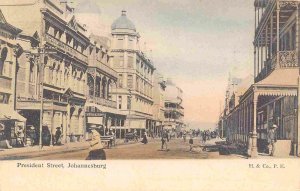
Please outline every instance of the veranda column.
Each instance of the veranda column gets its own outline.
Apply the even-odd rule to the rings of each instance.
[[[277,56],[276,61],[276,68],[279,68],[279,59],[280,43],[280,36],[279,32],[280,34],[279,25],[280,24],[279,21],[280,11],[279,2],[277,2],[277,7],[276,11],[277,15],[276,22],[277,26],[276,30],[277,28],[277,35],[276,33],[277,37],[277,47],[276,45],[277,49],[277,53],[276,58]]]
[[[257,145],[257,133],[256,129],[257,123],[257,106],[258,96],[255,92],[254,94],[253,101],[253,122],[252,139],[251,156],[252,157],[256,157],[258,156]]]

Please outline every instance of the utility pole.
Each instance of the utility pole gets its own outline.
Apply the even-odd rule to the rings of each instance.
[[[43,117],[44,107],[43,109],[44,101],[43,99],[44,95],[43,93],[44,89],[43,85],[44,79],[44,68],[46,64],[47,60],[45,58],[45,54],[56,54],[57,52],[57,51],[52,49],[46,48],[38,48],[37,53],[34,53],[30,52],[28,53],[36,56],[39,63],[39,90],[40,108],[40,119],[39,138],[39,148],[42,149],[42,133],[43,121]]]
[[[130,122],[131,108],[131,104],[132,94],[132,90],[131,89],[127,90],[129,91],[128,102],[128,107],[129,111],[128,122],[129,130],[131,127],[130,126]]]
[[[40,122],[39,139],[39,148],[42,149],[42,136],[43,118],[43,103],[44,105],[43,96],[44,98],[43,92],[44,90],[43,86],[44,76],[45,59],[44,50],[42,49],[40,49],[38,53],[40,54],[40,64],[39,71],[40,75],[39,82],[40,88],[39,97],[41,101],[40,106]]]

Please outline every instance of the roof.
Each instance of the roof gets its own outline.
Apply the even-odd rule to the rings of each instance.
[[[136,31],[135,25],[133,24],[131,20],[128,19],[126,15],[126,11],[123,10],[121,16],[117,19],[115,20],[111,26],[112,31],[113,30],[118,29],[127,29],[131,30]]]
[[[259,85],[266,86],[264,85],[275,86],[297,86],[298,84],[299,69],[297,68],[281,68],[273,71],[269,76],[262,80],[256,83],[256,85],[261,86]]]

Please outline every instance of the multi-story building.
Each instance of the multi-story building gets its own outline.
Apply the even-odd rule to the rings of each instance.
[[[181,131],[181,130],[184,126],[184,120],[183,122],[184,116],[184,109],[182,105],[183,99],[182,95],[183,93],[182,89],[177,86],[174,83],[171,79],[167,79],[166,84],[165,105],[165,111],[164,113],[165,117],[164,128],[167,129],[171,129],[177,132]]]
[[[8,23],[5,18],[1,10],[0,11],[0,147],[9,148],[15,145],[16,141],[16,131],[20,126],[24,129],[26,119],[19,114],[15,111],[16,107],[15,108],[16,103],[15,98],[16,85],[15,76],[18,65],[17,61],[23,52],[21,47],[17,43],[16,39],[19,34],[21,30]]]
[[[117,108],[123,113],[127,115],[125,127],[127,131],[135,129],[139,135],[150,129],[150,127],[155,127],[155,122],[153,119],[152,106],[153,108],[153,73],[155,68],[152,62],[139,48],[139,42],[140,36],[136,29],[135,25],[126,17],[126,11],[122,11],[122,15],[114,21],[111,27],[112,32],[112,42],[111,51],[113,58],[113,68],[118,72],[118,78],[117,91],[111,93],[117,97]]]
[[[160,136],[164,125],[165,117],[165,96],[166,82],[163,76],[159,73],[155,72],[154,75],[153,94],[154,103],[153,108],[153,115],[154,119],[156,122],[156,124],[153,130],[152,131],[154,132],[154,136]]]
[[[299,10],[300,0],[254,0],[255,10],[255,25],[254,48],[254,74],[255,78],[254,82],[240,98],[239,105],[231,112],[231,116],[226,116],[227,124],[235,124],[229,126],[233,133],[230,136],[239,138],[235,141],[248,145],[248,153],[252,156],[257,156],[258,151],[262,152],[266,150],[268,129],[275,124],[279,127],[277,131],[276,155],[286,156],[290,154],[299,155],[300,149],[300,139],[299,132],[300,124],[299,103],[299,47],[300,43],[299,38]]]
[[[121,132],[124,127],[125,115],[122,115],[117,108],[116,95],[112,95],[112,91],[116,91],[118,74],[111,66],[111,57],[109,53],[110,44],[110,40],[106,37],[91,35],[90,39],[92,43],[90,47],[89,61],[87,83],[88,87],[87,96],[86,112],[87,122],[87,127],[94,126],[99,127],[101,135],[104,135],[110,127],[115,133],[117,138],[121,138],[122,132]]]
[[[63,141],[77,141],[82,140],[85,130],[84,106],[86,99],[85,91],[86,92],[89,46],[90,42],[87,36],[85,27],[77,22],[73,13],[73,9],[65,3],[61,3],[57,0],[47,0],[43,1],[36,1],[31,6],[18,5],[5,7],[5,12],[10,13],[13,24],[22,29],[24,36],[32,42],[26,48],[27,55],[20,58],[19,65],[19,69],[17,73],[17,108],[27,120],[27,124],[33,126],[38,133],[42,123],[43,127],[43,134],[51,136],[49,144],[52,144],[52,135],[55,134],[57,128],[62,129]],[[31,16],[30,19],[23,19],[28,17],[29,12]],[[42,111],[42,118],[39,117]],[[13,12],[19,14],[11,14]]]

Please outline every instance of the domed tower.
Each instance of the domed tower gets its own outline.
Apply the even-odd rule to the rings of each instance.
[[[111,48],[112,61],[114,70],[116,70],[118,74],[118,87],[115,93],[117,100],[117,108],[126,115],[126,120],[125,127],[127,132],[136,130],[138,135],[142,135],[146,131],[154,131],[155,122],[153,119],[153,114],[152,110],[153,104],[153,73],[155,69],[150,59],[148,59],[144,53],[138,47],[140,37],[133,22],[127,17],[126,12],[123,10],[120,17],[115,20],[111,26],[112,41]]]
[[[125,10],[122,10],[122,13],[120,17],[115,20],[111,26],[112,35],[113,39],[113,46],[112,44],[113,49],[120,49],[137,50],[137,45],[139,37],[140,37],[138,33],[136,32],[136,28],[132,21],[127,17],[126,12]]]

